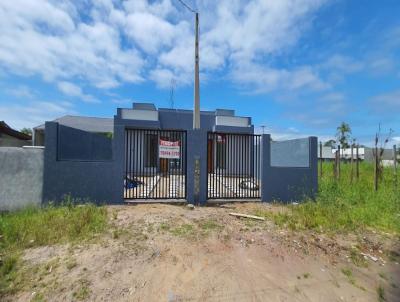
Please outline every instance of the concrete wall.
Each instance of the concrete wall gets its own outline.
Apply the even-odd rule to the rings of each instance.
[[[308,168],[310,163],[309,154],[310,153],[309,140],[307,139],[292,139],[294,140],[278,141],[271,141],[271,167],[285,167]]]
[[[317,137],[308,137],[308,142],[309,150],[308,154],[309,158],[309,167],[299,167],[277,166],[273,166],[271,162],[271,150],[270,135],[263,135],[262,144],[262,161],[261,165],[262,191],[261,197],[264,202],[278,201],[285,202],[301,201],[307,198],[314,198],[318,188],[318,178]]]
[[[58,136],[57,160],[76,160],[87,161],[110,160],[112,159],[112,140],[104,135],[88,132],[81,130],[61,125],[58,125]]]
[[[4,211],[13,210],[25,207],[29,205],[39,205],[42,200],[43,172],[44,154],[44,149],[7,147],[0,147],[0,211]]]
[[[22,140],[6,134],[5,133],[1,133],[3,134],[0,134],[0,147],[17,147],[28,146],[32,145],[32,141],[30,140]]]
[[[73,198],[95,202],[99,204],[104,203],[112,204],[122,202],[122,194],[123,180],[119,180],[123,173],[118,174],[116,170],[116,163],[114,159],[93,161],[83,161],[78,158],[71,160],[58,160],[57,156],[58,150],[58,137],[59,133],[58,128],[58,123],[52,122],[46,122],[45,128],[46,134],[45,149],[44,172],[43,195],[43,201],[46,203],[50,201],[59,202],[63,200],[67,194],[71,195]],[[80,138],[80,132],[75,132],[76,136],[70,137],[70,144],[81,140],[84,135]]]

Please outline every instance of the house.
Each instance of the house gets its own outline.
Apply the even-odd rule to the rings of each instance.
[[[324,161],[334,161],[335,157],[335,152],[331,147],[325,146],[322,147],[322,150],[320,149],[320,145],[318,148],[318,159]],[[321,150],[322,151],[322,155],[321,152]]]
[[[184,137],[182,133],[176,132],[162,131],[163,130],[173,130],[186,131],[192,129],[192,118],[193,112],[190,110],[162,108],[157,109],[154,104],[144,103],[133,103],[132,108],[123,108],[118,110],[116,118],[120,120],[129,120],[131,125],[137,128],[155,129],[162,130],[160,131],[150,131],[130,133],[126,139],[129,145],[135,143],[138,147],[133,149],[125,155],[128,158],[134,158],[135,162],[132,168],[135,172],[148,173],[153,173],[153,170],[165,172],[183,165],[178,158],[167,164],[165,160],[158,158],[159,152],[158,147],[160,140],[164,142],[175,142],[180,145],[184,144]],[[207,151],[212,159],[208,163],[208,171],[211,172],[219,169],[231,174],[237,174],[250,173],[251,165],[251,161],[246,159],[250,158],[252,153],[251,141],[251,137],[239,136],[234,138],[223,133],[224,132],[247,134],[254,134],[254,128],[249,117],[236,116],[234,110],[220,109],[213,111],[200,111],[200,122],[203,130],[218,133],[213,136],[210,135],[207,140]],[[236,157],[239,151],[243,154],[243,165],[227,165]],[[135,121],[133,125],[131,121]]]
[[[155,200],[184,201],[202,204],[216,200],[251,199],[263,201],[281,200],[286,202],[301,199],[307,196],[312,198],[317,191],[318,180],[317,173],[317,137],[312,137],[276,142],[272,142],[269,134],[256,134],[250,117],[236,115],[233,109],[219,109],[200,112],[200,129],[193,129],[193,110],[158,108],[152,103],[133,103],[130,108],[117,108],[114,118],[105,118],[74,116],[64,116],[34,128],[34,145],[44,145],[43,154],[43,186],[42,198],[43,202],[63,200],[66,194],[81,200],[89,200],[100,203],[149,202]]]
[[[32,137],[31,136],[21,132],[13,129],[3,121],[0,121],[0,147],[21,147],[27,145],[31,145],[32,141]]]
[[[82,116],[76,116],[68,115],[61,117],[52,121],[61,125],[77,129],[91,133],[107,134],[113,132],[113,119],[111,118],[90,117]],[[33,128],[33,146],[45,146],[45,124],[41,124]]]

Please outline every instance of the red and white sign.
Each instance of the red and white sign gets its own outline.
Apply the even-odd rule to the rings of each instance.
[[[159,158],[163,158],[178,159],[180,158],[180,142],[178,141],[172,142],[174,141],[168,141],[160,139],[159,142]]]

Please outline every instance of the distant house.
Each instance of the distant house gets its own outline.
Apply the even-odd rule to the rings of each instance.
[[[319,146],[318,149],[318,159],[322,159],[324,161],[333,161],[335,157],[334,151],[331,147],[323,146],[322,149],[322,157],[321,155],[321,151]]]
[[[374,162],[374,148],[364,147],[359,147],[358,150],[358,159],[361,161],[370,162]],[[330,147],[322,147],[322,158],[320,155],[320,149],[318,146],[318,158],[324,161],[333,161],[335,157],[335,153],[338,149],[333,149]],[[382,161],[386,164],[390,165],[393,161],[394,155],[392,149],[384,149],[382,156]],[[351,148],[340,149],[340,158],[343,160],[351,160]],[[353,148],[353,160],[357,159],[356,148]]]
[[[31,136],[21,132],[13,129],[7,124],[3,121],[0,121],[0,147],[21,147],[25,145],[31,145],[32,141],[32,137]]]
[[[113,118],[88,117],[84,116],[75,116],[67,115],[53,120],[61,125],[73,128],[92,133],[105,134],[113,134]],[[45,140],[45,124],[43,124],[33,128],[33,146],[44,146]]]

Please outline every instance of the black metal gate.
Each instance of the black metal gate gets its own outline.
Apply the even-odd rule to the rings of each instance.
[[[209,132],[207,143],[207,186],[208,190],[207,195],[207,199],[239,199],[260,198],[261,194],[260,184],[261,172],[260,163],[261,165],[261,135],[247,134],[238,134]]]
[[[125,132],[125,162],[124,199],[186,199],[186,131],[174,130],[127,129]]]

